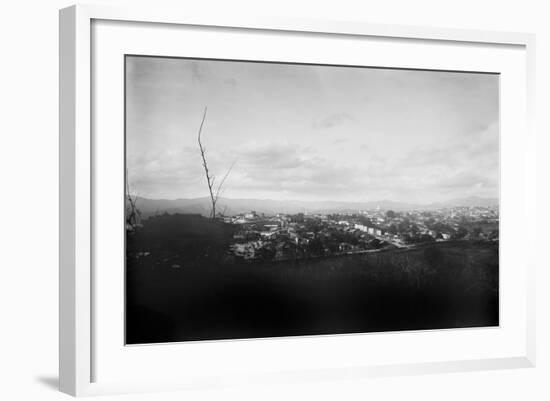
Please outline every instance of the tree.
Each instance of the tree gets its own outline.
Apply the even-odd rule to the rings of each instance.
[[[459,227],[453,235],[453,239],[463,239],[468,233],[468,232],[464,227],[460,226]]]
[[[303,223],[305,220],[304,213],[297,213],[297,214],[290,216],[290,218],[292,222]]]
[[[478,238],[482,232],[482,231],[481,227],[474,227],[474,229],[472,231],[472,237],[474,238]]]
[[[206,158],[206,150],[203,145],[201,140],[201,136],[204,123],[206,118],[207,112],[207,107],[205,107],[198,133],[198,142],[202,160],[202,162],[208,187],[211,203],[211,210],[210,217],[215,220],[216,216],[216,205],[222,192],[223,186],[233,167],[235,163],[234,161],[223,177],[220,183],[215,188],[215,176],[211,174],[209,170],[208,165]]]
[[[131,229],[131,230],[135,229],[138,224],[140,224],[141,216],[141,211],[136,207],[137,199],[137,195],[133,197],[132,196],[130,191],[130,187],[128,177],[128,169],[126,169],[126,194],[128,202],[128,206],[126,208],[126,220],[127,228]]]
[[[386,217],[390,218],[391,219],[395,218],[396,216],[395,212],[392,210],[388,210],[386,213]]]
[[[398,233],[398,228],[396,224],[392,224],[388,227],[388,231],[390,234],[394,234],[394,235]]]
[[[316,238],[315,238],[308,242],[307,251],[310,253],[315,256],[323,256],[324,254],[324,248],[323,243],[320,239]]]
[[[372,225],[372,221],[369,217],[362,215],[358,217],[358,219],[360,223],[367,226],[371,226]]]

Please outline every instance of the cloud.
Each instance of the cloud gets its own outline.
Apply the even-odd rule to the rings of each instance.
[[[354,118],[346,112],[340,112],[342,113],[337,113],[329,115],[319,120],[315,120],[312,124],[313,128],[318,129],[328,129],[343,125],[344,124],[351,121],[354,121]]]
[[[255,145],[250,144],[246,147],[236,152],[241,164],[243,163],[254,169],[282,169],[295,168],[301,166],[304,162],[304,157],[310,152],[308,149],[300,148],[296,145],[271,143]]]
[[[127,158],[131,183],[145,195],[162,198],[206,196],[207,190],[196,140],[196,131],[204,105],[208,105],[209,111],[205,134],[208,163],[213,174],[221,178],[233,161],[237,161],[228,179],[226,196],[283,199],[374,200],[384,198],[403,201],[435,201],[470,191],[480,196],[498,189],[498,77],[485,74],[461,74],[434,72],[372,69],[345,69],[328,67],[160,58],[133,57],[128,67]]]
[[[235,88],[237,84],[237,83],[236,79],[232,78],[225,78],[223,81],[223,83],[233,88]]]
[[[434,182],[434,187],[439,188],[442,190],[466,190],[472,188],[480,189],[484,188],[495,189],[497,182],[496,177],[489,177],[482,171],[462,171],[455,173],[451,173],[450,176],[446,177],[438,182]]]
[[[133,192],[146,196],[153,194],[157,197],[168,197],[172,198],[187,197],[197,191],[191,188],[202,188],[203,173],[199,154],[197,149],[186,147],[172,149],[168,148],[161,150],[153,149],[133,156],[129,154],[127,158],[127,166],[129,174],[128,179]]]
[[[233,172],[231,192],[259,191],[282,192],[293,198],[308,198],[314,195],[330,196],[335,191],[352,190],[357,184],[353,166],[332,162],[320,156],[310,148],[293,144],[281,144],[271,143],[248,147],[237,152],[238,160]]]
[[[496,176],[498,171],[499,137],[498,125],[496,122],[485,126],[476,132],[469,132],[462,135],[458,135],[451,140],[436,146],[427,146],[411,150],[401,157],[398,162],[404,169],[421,170],[437,170],[439,169],[456,171],[464,169],[473,171],[487,169],[491,168],[491,173]]]
[[[190,70],[192,78],[199,83],[202,83],[206,81],[208,74],[206,64],[197,62],[193,60],[190,64]]]

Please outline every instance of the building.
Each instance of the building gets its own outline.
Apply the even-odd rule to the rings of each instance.
[[[368,227],[366,225],[360,224],[356,224],[355,223],[354,228],[363,232],[368,232]]]
[[[270,239],[275,238],[278,233],[277,231],[264,231],[260,232],[261,237],[266,239]]]
[[[244,218],[248,220],[257,218],[258,216],[256,212],[255,211],[251,211],[251,212],[245,214],[244,217]]]

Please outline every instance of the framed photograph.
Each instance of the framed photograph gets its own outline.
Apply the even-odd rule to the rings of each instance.
[[[534,80],[534,36],[527,34],[376,25],[366,23],[262,18],[240,19],[138,9],[114,9],[102,6],[74,6],[60,11],[60,390],[73,395],[207,388],[248,383],[269,383],[534,366],[534,258],[528,238],[535,222],[534,135],[530,128]]]

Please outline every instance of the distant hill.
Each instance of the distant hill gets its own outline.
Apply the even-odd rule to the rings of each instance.
[[[475,207],[473,206],[481,207],[485,207],[497,205],[499,204],[499,200],[494,198],[470,197],[465,197],[451,200],[444,202],[431,204],[430,207],[434,208],[447,207],[461,207],[459,206],[468,207]]]
[[[220,198],[218,202],[217,209],[220,213],[224,212],[225,215],[233,215],[248,212],[253,210],[259,213],[271,214],[282,213],[292,214],[301,213],[338,213],[355,212],[359,210],[371,210],[376,209],[401,211],[408,210],[431,210],[440,208],[466,206],[478,206],[482,207],[498,205],[499,201],[494,198],[468,197],[424,205],[390,201],[386,200],[366,202],[314,201],[279,200],[259,199],[242,199]],[[190,199],[177,199],[173,200],[159,199],[151,199],[139,197],[136,202],[144,218],[159,213],[177,213],[209,215],[210,211],[210,199],[206,197]]]

